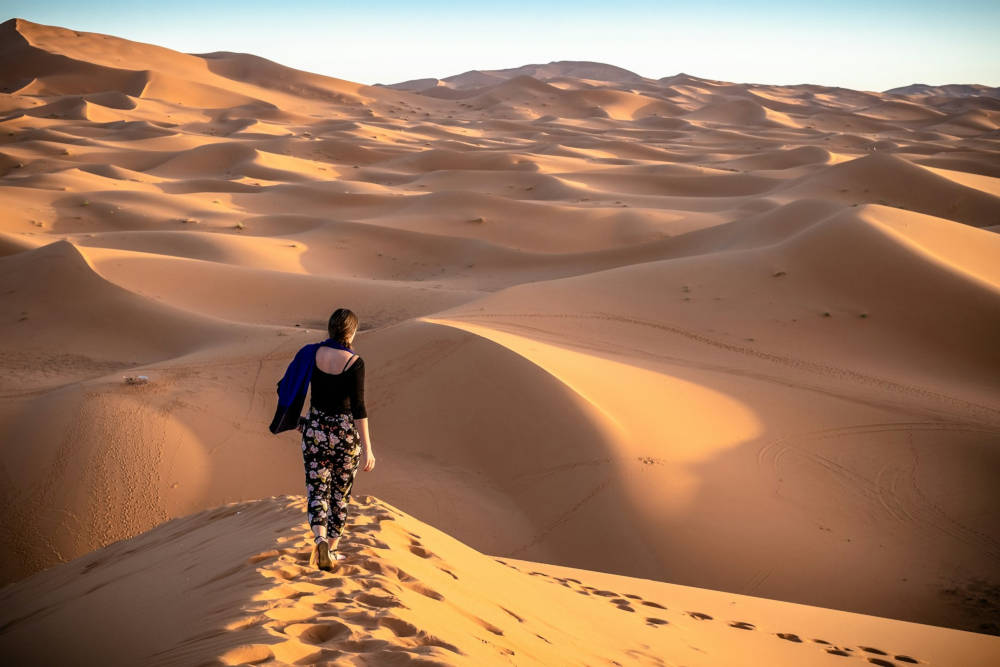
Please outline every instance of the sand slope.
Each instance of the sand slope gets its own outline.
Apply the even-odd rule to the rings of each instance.
[[[1000,634],[1000,535],[993,519],[1000,511],[1000,360],[994,338],[1000,327],[1000,177],[993,138],[1000,121],[995,89],[913,86],[883,93],[814,85],[776,86],[718,81],[682,73],[653,79],[602,63],[564,61],[372,86],[295,70],[249,54],[185,52],[11,18],[0,25],[0,230],[0,500],[3,506],[0,582],[17,582],[121,540],[146,539],[178,517],[218,553],[205,564],[207,579],[274,545],[233,536],[195,512],[305,491],[296,434],[270,435],[277,380],[299,346],[321,339],[331,310],[350,306],[362,320],[355,346],[368,365],[368,403],[378,468],[359,476],[356,493],[383,498],[448,539],[548,576],[494,569],[425,585],[449,599],[501,597],[534,631],[504,645],[518,618],[464,606],[465,613],[421,608],[434,594],[406,598],[417,616],[360,631],[323,622],[280,637],[285,648],[236,648],[274,642],[264,625],[249,623],[250,640],[187,625],[185,613],[237,624],[231,608],[177,600],[163,634],[164,661],[324,658],[311,644],[347,641],[340,649],[390,650],[399,641],[443,663],[526,659],[542,664],[578,645],[582,662],[737,664],[753,651],[778,663],[829,659],[819,639],[862,646],[936,663],[978,652],[982,638],[875,619],[876,634],[833,632],[852,612],[983,633]],[[685,609],[752,624],[764,633],[677,616],[657,628],[599,596],[548,598],[566,568],[587,570],[596,590],[618,590],[617,577],[696,597]],[[781,600],[745,620],[709,604],[710,590]],[[0,639],[21,642],[41,628],[24,592],[6,606],[16,623]],[[298,506],[261,503],[259,520],[285,536]],[[792,603],[828,608],[832,625],[798,626]],[[243,566],[222,578],[228,595],[245,595],[259,573]],[[504,631],[473,642],[454,629],[474,616]],[[575,627],[554,623],[583,598],[600,604]],[[50,602],[52,620],[87,599],[67,594]],[[154,564],[143,561],[122,578],[121,598]],[[396,546],[386,552],[386,572],[411,556]],[[119,643],[124,663],[150,643]],[[682,619],[688,636],[657,645]],[[807,642],[784,641],[770,631],[809,635]],[[164,580],[187,591],[183,568]],[[296,545],[275,562],[301,563]],[[136,373],[151,378],[144,386],[122,382]]]
[[[935,664],[990,665],[1000,654],[1000,638],[597,572],[484,555],[390,504],[367,494],[357,497],[350,538],[340,547],[347,557],[334,572],[324,573],[310,566],[311,542],[301,519],[305,498],[283,495],[250,502],[232,503],[166,522],[155,529],[32,576],[2,590],[0,648],[20,665],[58,661],[67,642],[75,647],[74,659],[82,664],[215,665],[356,663],[450,665],[525,664],[642,664],[738,665],[781,664],[840,665],[846,657],[872,664]],[[59,634],[59,644],[41,639]],[[159,575],[151,580],[145,573],[155,568]]]

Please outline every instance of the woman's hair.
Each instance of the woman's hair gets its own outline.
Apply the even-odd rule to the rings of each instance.
[[[357,315],[349,309],[343,308],[338,308],[331,316],[328,323],[328,329],[329,337],[338,342],[346,346],[350,338],[357,330],[359,321]]]

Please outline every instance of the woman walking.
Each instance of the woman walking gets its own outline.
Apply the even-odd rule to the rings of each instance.
[[[274,433],[296,428],[302,433],[302,449],[307,491],[307,515],[314,537],[313,560],[321,570],[331,570],[335,562],[344,557],[336,550],[346,524],[348,505],[356,473],[360,469],[371,472],[375,462],[370,439],[364,395],[365,375],[364,360],[350,348],[358,326],[358,318],[350,309],[338,308],[331,316],[328,323],[329,338],[319,343],[308,344],[299,350],[278,386],[279,406],[270,430]],[[309,411],[305,417],[300,416],[306,389],[312,387]]]

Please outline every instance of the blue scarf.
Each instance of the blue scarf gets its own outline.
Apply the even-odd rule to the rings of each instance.
[[[286,430],[290,430],[297,427],[308,388],[315,365],[315,353],[320,346],[327,346],[354,353],[353,349],[338,342],[330,337],[320,342],[307,344],[298,351],[277,384],[278,402],[277,410],[270,426],[270,431],[275,434]]]

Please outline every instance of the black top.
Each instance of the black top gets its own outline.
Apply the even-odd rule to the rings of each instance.
[[[327,373],[315,366],[311,378],[311,406],[329,414],[350,412],[355,420],[367,417],[364,395],[365,372],[363,359],[359,356],[348,369],[347,364],[351,362],[352,357],[345,362],[345,366],[339,374]]]

